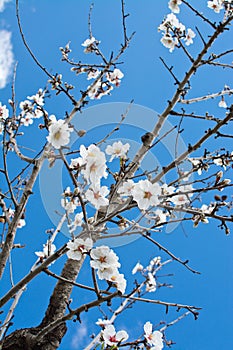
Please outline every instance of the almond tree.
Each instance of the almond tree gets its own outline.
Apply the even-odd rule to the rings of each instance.
[[[67,174],[67,183],[61,196],[62,213],[58,213],[59,223],[52,229],[48,228],[46,239],[42,250],[35,252],[35,262],[26,275],[15,283],[9,284],[7,291],[1,297],[0,304],[3,308],[0,349],[34,349],[53,350],[58,348],[69,326],[69,319],[81,322],[84,311],[91,315],[92,309],[99,307],[106,311],[106,317],[97,321],[99,333],[95,335],[86,349],[94,349],[99,345],[101,349],[133,348],[157,349],[172,346],[173,341],[167,338],[167,329],[190,314],[197,320],[201,307],[157,298],[155,292],[162,287],[170,288],[170,284],[161,280],[158,272],[171,262],[195,274],[201,273],[190,265],[188,260],[179,257],[160,243],[157,234],[171,224],[193,222],[194,229],[198,230],[199,226],[213,219],[228,236],[232,220],[231,203],[228,194],[232,185],[228,175],[233,159],[233,152],[225,148],[221,150],[207,149],[208,141],[219,139],[227,140],[233,137],[229,131],[233,117],[233,107],[230,102],[232,89],[225,85],[221,91],[199,96],[198,91],[191,92],[192,79],[198,77],[199,71],[211,67],[232,70],[231,56],[233,51],[231,47],[221,52],[213,52],[214,44],[231,30],[233,1],[214,0],[205,2],[207,7],[219,15],[215,23],[189,1],[183,0],[172,0],[167,3],[171,13],[162,17],[158,29],[161,33],[161,43],[172,53],[179,50],[181,58],[188,63],[188,69],[177,76],[174,67],[161,58],[162,64],[173,80],[174,85],[169,87],[171,95],[153,128],[141,136],[141,145],[133,157],[129,156],[131,144],[120,139],[119,131],[133,104],[129,102],[127,110],[123,110],[116,127],[90,144],[81,144],[86,130],[77,130],[75,124],[90,103],[96,100],[109,98],[124,79],[122,60],[125,52],[134,38],[134,33],[128,33],[126,5],[123,0],[119,1],[122,16],[121,27],[123,38],[117,52],[104,53],[101,49],[101,43],[92,31],[91,21],[92,7],[88,19],[89,37],[81,44],[91,63],[82,62],[72,57],[70,44],[60,48],[62,59],[77,77],[77,81],[87,78],[88,82],[81,90],[63,80],[62,74],[53,74],[41,64],[30,48],[24,35],[20,18],[18,0],[16,0],[16,10],[19,29],[24,44],[29,54],[47,77],[47,86],[17,104],[14,87],[17,76],[15,71],[11,98],[6,105],[2,100],[0,107],[0,131],[2,136],[1,185],[0,199],[2,232],[0,262],[0,275],[12,273],[11,253],[15,249],[29,249],[19,242],[19,233],[27,223],[26,214],[35,190],[39,174],[45,164],[52,168],[58,163],[63,164]],[[38,326],[12,330],[14,322],[13,317],[23,293],[27,293],[26,288],[40,274],[46,274],[49,279],[53,278],[55,285],[47,307],[44,300],[45,313]],[[117,255],[109,245],[101,243],[114,238],[134,237],[135,235],[157,247],[160,255],[148,260],[147,267],[140,263],[140,251],[135,253],[135,267],[132,272],[137,278],[134,282],[125,278],[127,266],[122,266]],[[137,338],[131,339],[126,331],[115,327],[114,322],[125,310],[139,302],[163,306],[166,316],[173,308],[179,311],[176,318],[165,323],[153,316],[145,324]],[[168,120],[178,120],[174,159],[165,165],[141,171],[141,164],[150,152],[155,152],[162,140],[168,138],[173,129],[163,133],[163,127]],[[201,130],[197,139],[189,143],[184,151],[180,152],[177,147],[185,119],[190,119],[190,125],[196,129],[200,120],[207,122],[205,132]],[[30,128],[31,123],[38,123],[37,137],[43,141],[32,157],[30,150],[24,149],[24,128]],[[46,102],[50,93],[55,92],[53,99],[62,94],[70,101],[70,110],[61,111],[59,116],[47,111]],[[197,27],[188,29],[179,19],[179,14],[185,6],[196,17]],[[221,108],[218,115],[209,114],[205,106],[210,100]],[[58,246],[56,242],[64,227],[68,228],[69,236],[64,245]],[[72,135],[76,135],[80,145],[77,150],[69,144]],[[85,260],[87,278],[83,281],[78,277]],[[84,304],[79,302],[79,294],[83,289],[89,300]],[[199,40],[199,50],[193,54],[189,49],[195,40]],[[202,106],[202,113],[196,114],[192,108],[196,102]],[[204,23],[207,32],[198,29],[198,23]],[[57,264],[63,265],[60,273],[55,273]],[[111,143],[111,136],[117,134],[118,141]],[[15,161],[14,175],[8,170]],[[71,299],[72,290],[76,298]],[[113,226],[115,234],[110,233]],[[189,170],[184,166],[188,162]],[[53,203],[55,212],[57,203]]]

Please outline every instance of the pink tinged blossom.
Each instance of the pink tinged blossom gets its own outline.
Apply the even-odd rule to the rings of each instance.
[[[120,70],[120,69],[115,68],[113,72],[107,73],[106,76],[109,82],[113,84],[117,87],[120,85],[121,80],[124,76],[124,75]]]
[[[179,26],[179,21],[177,17],[172,13],[168,14],[166,18],[163,22],[159,27],[159,31],[160,30],[166,31],[169,26],[176,28]]]
[[[70,241],[67,243],[67,247],[69,250],[67,253],[68,258],[70,259],[77,260],[81,260],[81,259],[83,255],[91,250],[93,245],[93,242],[91,238],[87,238],[86,240],[80,238],[76,238],[74,241]]]
[[[65,197],[66,198],[62,198],[61,201],[61,206],[65,209],[68,214],[70,214],[74,212],[77,206],[75,202]]]
[[[26,127],[33,124],[33,115],[30,113],[26,113],[24,117],[20,120],[22,125],[26,126]]]
[[[106,153],[107,154],[111,156],[110,161],[110,162],[115,158],[119,158],[126,159],[127,153],[129,150],[130,146],[128,143],[124,144],[123,145],[121,141],[117,141],[119,142],[115,142],[111,145],[109,145],[107,146],[105,151]]]
[[[56,149],[60,149],[61,147],[66,145],[69,143],[70,139],[70,134],[73,129],[69,127],[67,123],[65,123],[65,121],[61,119],[57,120],[55,116],[51,116],[50,118],[51,124],[49,127],[49,134],[47,137],[48,142]]]
[[[125,279],[123,274],[120,274],[117,270],[106,280],[110,281],[116,286],[117,290],[118,290],[123,294],[125,293],[126,285],[127,284],[126,279]]]
[[[227,105],[223,96],[222,97],[219,103],[218,104],[219,107],[223,108],[227,108]]]
[[[193,191],[193,187],[190,185],[181,185],[177,190],[176,192],[178,193],[181,192],[187,192],[185,193],[177,194],[177,195],[170,198],[171,202],[176,205],[178,206],[183,205],[190,202],[190,197],[194,196],[192,195],[194,194],[190,191]]]
[[[53,244],[49,242],[46,242],[46,244],[43,244],[43,251],[35,252],[35,253],[39,258],[43,259],[48,257],[53,254],[56,250],[56,246]]]
[[[6,105],[2,105],[0,101],[0,121],[5,120],[9,117],[9,111],[6,107]]]
[[[101,188],[99,184],[94,185],[93,183],[93,185],[89,187],[89,188],[86,192],[85,196],[88,202],[89,201],[97,210],[101,207],[107,206],[109,204],[109,200],[106,198],[105,198],[109,193],[107,186],[102,186]]]
[[[87,148],[83,145],[80,146],[80,155],[81,157],[77,159],[77,163],[82,166],[86,166],[81,171],[84,177],[87,181],[88,183],[90,182],[95,183],[99,182],[102,177],[106,178],[108,175],[106,171],[107,168],[106,163],[106,158],[104,152],[103,152],[96,146],[92,144]],[[73,163],[74,165],[74,161],[73,159]]]
[[[115,327],[112,325],[107,325],[102,333],[103,338],[106,346],[112,346],[117,345],[122,342],[127,340],[128,339],[128,335],[126,331],[122,330],[122,331],[115,332]]]
[[[186,45],[188,46],[193,43],[193,38],[197,35],[191,30],[193,29],[188,28],[186,36],[184,39]]]
[[[103,319],[105,320],[99,318],[97,322],[96,321],[96,325],[99,325],[101,327],[106,327],[107,325],[111,325],[111,321],[107,319]]]
[[[182,1],[180,0],[170,0],[168,6],[171,11],[175,13],[180,13],[180,10],[179,5],[183,4],[182,3]]]
[[[146,322],[144,326],[144,330],[145,334],[144,335],[149,345],[153,346],[153,349],[155,350],[159,350],[163,349],[164,345],[163,344],[163,334],[159,331],[153,331],[152,329],[152,325],[149,321],[147,322]]]
[[[143,270],[143,265],[142,265],[138,262],[134,267],[132,270],[132,275],[137,274],[135,273],[139,272]]]
[[[26,221],[24,219],[20,219],[18,223],[17,227],[20,228],[24,227],[26,225]]]
[[[83,222],[83,212],[79,213],[78,212],[75,216],[74,221],[68,226],[69,228],[70,233],[73,233],[77,227],[78,227],[82,226]]]
[[[157,285],[156,281],[152,273],[150,272],[148,272],[148,279],[146,283],[146,291],[148,292],[152,292],[156,291]]]
[[[167,221],[167,213],[163,212],[161,209],[157,209],[155,212],[155,214],[157,217],[157,221],[156,223],[158,224],[163,223]]]
[[[29,99],[29,100],[34,102],[38,105],[42,107],[44,104],[44,91],[41,89],[39,89],[38,93],[34,95],[26,97]]]
[[[220,13],[221,9],[225,8],[223,6],[223,2],[220,0],[211,0],[213,1],[208,1],[207,4],[208,8],[213,9],[215,13]]]
[[[161,39],[162,40],[160,40],[163,45],[170,50],[169,51],[169,52],[173,52],[173,51],[178,44],[178,40],[177,39],[172,37],[170,34],[166,33]]]
[[[137,202],[139,209],[145,210],[149,208],[150,206],[154,206],[159,204],[159,200],[158,197],[161,193],[161,188],[158,183],[156,183],[152,184],[149,180],[141,180],[137,183],[136,183],[132,191],[133,199]]]
[[[26,113],[32,111],[32,107],[33,109],[31,101],[26,100],[21,102],[20,101],[19,108],[20,108],[22,112],[20,113],[22,116]]]
[[[191,162],[194,167],[198,168],[197,172],[199,176],[200,175],[202,174],[202,172],[201,163],[202,165],[202,163],[200,159],[196,158],[189,158],[188,160]]]
[[[163,184],[161,187],[162,196],[163,195],[168,195],[174,193],[175,189],[175,187],[173,186],[168,186],[167,184]]]
[[[100,43],[95,39],[96,38],[92,36],[92,37],[85,40],[85,41],[81,44],[84,48],[85,46],[84,53],[89,53],[93,51],[94,47],[94,45]]]
[[[109,267],[105,268],[103,267],[98,269],[97,272],[98,278],[101,280],[110,280],[111,276],[116,275],[118,273],[119,273],[116,267],[114,265],[113,267]]]
[[[119,188],[117,192],[123,197],[126,196],[131,196],[132,194],[133,188],[134,190],[135,182],[134,184],[133,180],[127,180],[127,181],[123,183],[123,185]]]
[[[93,249],[91,251],[90,255],[92,260],[91,260],[90,264],[92,268],[97,269],[103,270],[108,268],[112,268],[114,269],[120,267],[119,259],[112,249],[111,249],[107,246],[101,246]]]
[[[97,69],[96,70],[94,69],[92,70],[90,70],[87,77],[87,80],[95,79],[100,75],[101,71]]]

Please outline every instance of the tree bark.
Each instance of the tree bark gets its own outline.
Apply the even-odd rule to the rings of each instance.
[[[0,349],[5,350],[56,350],[59,346],[67,330],[66,322],[62,323],[50,333],[46,334],[39,342],[36,338],[37,334],[52,322],[61,317],[65,314],[73,286],[72,283],[68,283],[60,280],[59,279],[50,298],[49,304],[42,322],[36,327],[17,330],[6,337]],[[61,276],[62,277],[72,282],[76,280],[82,265],[85,257],[84,257],[79,261],[68,259],[62,271]]]

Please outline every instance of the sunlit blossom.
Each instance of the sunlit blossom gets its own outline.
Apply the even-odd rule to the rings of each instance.
[[[122,342],[127,340],[128,339],[128,335],[126,331],[122,330],[117,332],[115,331],[115,327],[112,325],[107,325],[102,333],[103,338],[106,346],[112,346],[117,345]]]
[[[115,158],[121,158],[125,159],[128,151],[129,151],[130,146],[128,143],[124,144],[120,141],[116,142],[115,141],[112,145],[108,145],[105,150],[106,154],[111,155],[110,162]]]
[[[81,260],[81,259],[83,255],[84,254],[90,251],[93,245],[93,242],[91,238],[84,239],[78,238],[77,237],[74,241],[70,241],[67,243],[67,247],[69,250],[67,253],[68,258],[70,259],[77,260]]]
[[[149,345],[153,346],[155,350],[160,350],[164,347],[163,342],[163,334],[159,331],[153,331],[152,327],[153,327],[151,323],[149,321],[144,324],[144,330],[145,334],[144,335]]]

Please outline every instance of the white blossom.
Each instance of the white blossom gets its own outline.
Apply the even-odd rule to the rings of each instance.
[[[115,158],[120,157],[118,158],[126,159],[127,152],[129,151],[130,146],[128,143],[124,144],[123,145],[121,141],[117,141],[119,142],[115,142],[111,145],[108,145],[105,150],[106,154],[111,155],[110,162]]]
[[[81,260],[83,254],[88,252],[92,249],[93,243],[92,239],[90,238],[85,239],[77,238],[73,241],[69,241],[67,244],[67,248],[70,250],[67,253],[68,258],[70,259],[77,260]]]
[[[152,328],[152,324],[148,321],[147,321],[144,326],[144,330],[145,334],[144,335],[149,345],[153,346],[154,350],[160,350],[164,347],[163,344],[163,336],[161,332],[159,331],[153,331]]]
[[[65,123],[65,121],[61,119],[57,120],[55,116],[51,116],[50,118],[51,124],[49,127],[49,134],[47,137],[48,142],[50,142],[55,149],[59,149],[63,146],[67,145],[69,143],[70,139],[70,133],[73,129],[69,127],[67,123]]]
[[[70,214],[74,212],[77,206],[75,202],[73,200],[69,200],[69,199],[65,197],[66,198],[62,198],[61,201],[61,206],[66,210],[68,214]]]
[[[85,195],[86,199],[98,210],[99,208],[103,206],[107,206],[109,203],[109,202],[108,198],[104,198],[109,194],[109,190],[106,185],[101,187],[100,186],[99,184],[92,184],[86,192]]]
[[[184,39],[186,45],[188,46],[193,43],[193,38],[197,35],[191,30],[193,29],[188,28],[186,35]]]
[[[190,202],[190,197],[194,196],[192,195],[194,194],[190,192],[193,191],[193,187],[190,185],[182,185],[176,190],[177,194],[177,195],[170,198],[170,201],[174,204],[178,206],[183,205]],[[180,193],[179,195],[179,192],[182,192],[182,193]],[[183,193],[183,192],[186,192],[188,193]]]
[[[177,17],[172,13],[171,13],[169,14],[168,14],[164,21],[160,25],[158,28],[158,30],[164,31],[166,32],[169,27],[170,26],[176,28],[179,26],[179,21]]]
[[[1,101],[0,104],[0,120],[6,120],[9,116],[9,111],[6,107],[6,105],[2,105]]]
[[[202,170],[201,165],[202,163],[200,159],[196,158],[188,158],[188,159],[192,164],[192,165],[198,169],[197,171],[198,175],[201,175],[202,174]]]
[[[131,196],[132,194],[133,189],[135,185],[134,181],[132,180],[129,180],[125,181],[121,187],[120,186],[117,192],[122,196]]]
[[[173,52],[173,51],[177,45],[178,43],[178,42],[177,38],[173,38],[169,33],[165,33],[163,37],[162,37],[160,41],[161,41],[161,42],[165,47],[169,49],[169,52]]]
[[[75,216],[74,220],[69,226],[70,233],[73,233],[77,227],[82,226],[83,220],[83,212],[79,212],[81,213],[77,213]]]
[[[86,53],[90,53],[93,49],[94,44],[100,43],[95,39],[96,38],[92,36],[92,37],[85,40],[81,45],[84,47],[85,47],[84,52]]]
[[[32,124],[33,124],[33,118],[32,114],[28,113],[22,118],[21,119],[21,124],[22,124],[27,127],[28,126]]]
[[[93,249],[91,251],[90,255],[92,260],[91,260],[90,264],[92,268],[103,270],[107,268],[116,268],[120,267],[119,259],[112,249],[111,249],[107,246],[101,246]]]
[[[105,320],[98,318],[98,322],[97,320],[96,325],[99,325],[101,327],[106,327],[106,326],[111,324],[111,321],[107,319],[103,319]]]
[[[175,13],[179,13],[180,11],[179,5],[183,4],[182,3],[182,1],[180,0],[170,0],[168,6],[171,11]]]
[[[146,291],[148,292],[152,292],[156,291],[157,284],[155,279],[152,273],[150,272],[148,272],[148,279],[146,283]]]
[[[106,178],[108,175],[106,171],[107,168],[106,163],[106,158],[104,152],[101,151],[98,147],[93,144],[92,144],[87,148],[83,145],[80,146],[80,157],[76,160],[79,165],[84,167],[81,172],[88,183],[90,182],[94,183],[98,183],[102,177]],[[72,160],[72,161],[74,165],[74,160]]]
[[[115,68],[113,72],[110,72],[106,74],[107,79],[113,84],[114,84],[118,87],[119,87],[121,80],[124,76],[124,75],[120,70],[120,69]]]
[[[175,189],[175,187],[173,186],[168,186],[167,184],[163,184],[161,187],[161,191],[163,195],[168,195],[174,193]]]
[[[20,228],[24,227],[26,224],[26,223],[25,219],[20,219],[18,223],[17,227]]]
[[[143,265],[142,265],[138,262],[134,267],[132,270],[132,273],[133,275],[137,273],[138,272],[143,270]]]
[[[116,270],[108,279],[108,281],[110,281],[114,283],[114,285],[116,285],[117,290],[118,290],[123,294],[125,293],[126,285],[126,279],[125,279],[123,274],[121,274]]]
[[[100,74],[101,73],[100,70],[96,69],[96,70],[94,69],[92,70],[90,70],[87,77],[87,80],[96,79]]]
[[[115,332],[115,327],[112,325],[107,325],[102,333],[103,338],[106,346],[113,346],[118,344],[123,341],[125,341],[128,339],[128,335],[126,331],[122,330],[122,331]]]
[[[35,95],[29,96],[27,98],[32,101],[34,102],[38,105],[42,107],[44,104],[44,91],[41,89],[39,89],[39,90]]]
[[[141,180],[137,183],[136,183],[132,191],[133,198],[137,203],[139,208],[143,210],[145,210],[152,206],[159,204],[159,200],[158,197],[161,193],[161,188],[158,183],[156,183],[152,184],[149,180]]]
[[[43,259],[48,257],[53,254],[56,250],[56,246],[53,244],[49,242],[46,242],[46,244],[43,244],[43,251],[39,251],[34,253],[40,258]]]
[[[156,223],[158,224],[166,222],[167,218],[167,214],[162,211],[161,209],[156,209],[154,213],[157,217],[156,220],[157,218]]]
[[[227,108],[227,105],[224,98],[223,96],[218,104],[219,107],[223,108]]]
[[[214,12],[219,13],[220,13],[220,10],[224,8],[223,6],[223,2],[220,0],[211,0],[213,1],[209,1],[208,0],[207,5],[209,8],[214,10]]]

